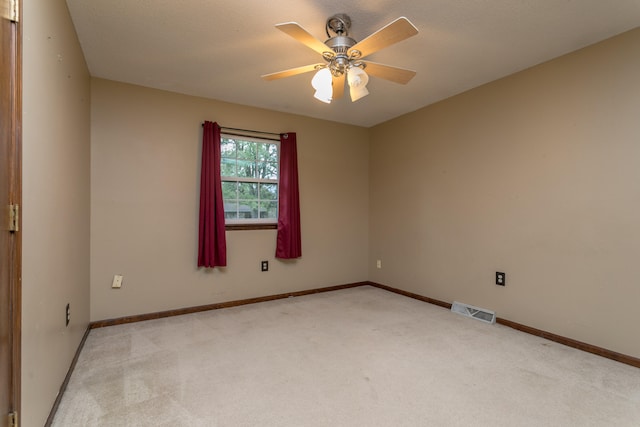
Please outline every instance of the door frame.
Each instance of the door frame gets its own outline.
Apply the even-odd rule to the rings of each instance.
[[[22,14],[22,4],[20,0],[7,1],[3,0],[3,11],[11,11],[10,16],[2,16],[3,25],[8,24],[9,28],[7,40],[3,36],[2,50],[10,54],[8,75],[10,88],[8,92],[1,95],[7,98],[10,112],[4,125],[10,127],[8,168],[9,174],[7,183],[0,183],[8,186],[8,204],[18,206],[18,215],[22,207],[22,25],[20,21]],[[9,267],[8,272],[8,288],[9,296],[7,309],[10,317],[9,338],[10,380],[8,402],[2,402],[2,407],[8,407],[10,412],[19,414],[21,407],[21,341],[22,289],[21,285],[22,269],[22,242],[21,221],[19,215],[16,221],[18,228],[14,231],[7,231],[7,224],[3,224],[2,233],[9,233],[8,246]],[[1,425],[8,421],[7,414],[1,414]],[[2,209],[9,209],[3,205]]]

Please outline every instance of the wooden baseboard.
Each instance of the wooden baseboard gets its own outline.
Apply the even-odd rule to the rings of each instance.
[[[369,285],[375,287],[412,298],[449,309],[451,308],[452,304],[442,301],[424,296],[395,288],[389,286],[376,283],[372,282],[368,282]]]
[[[449,309],[452,304],[447,302],[373,282],[366,281],[354,283],[280,294],[191,307],[165,311],[90,322],[90,329],[174,316],[245,305],[287,298],[340,290],[367,285],[408,297]],[[600,347],[541,330],[498,317],[495,322],[532,335],[538,336],[558,343],[636,367],[640,368],[640,359]]]
[[[505,319],[497,317],[496,322],[523,332],[544,338],[561,344],[594,354],[623,363],[629,365],[640,368],[640,359],[600,347],[572,339],[524,325]]]
[[[616,361],[629,365],[640,368],[640,359],[576,340],[538,329],[511,321],[503,318],[497,317],[495,322],[529,334],[541,337],[558,343]],[[450,309],[452,304],[420,295],[373,282],[368,282],[369,285],[392,292]]]
[[[89,323],[91,329],[137,322],[200,312],[225,308],[235,307],[245,305],[307,295],[340,290],[357,287],[369,284],[369,282],[358,282],[354,283],[300,291],[240,300],[210,304],[145,314],[129,316],[118,318],[96,321]]]
[[[47,427],[51,426],[52,423],[61,401],[70,380],[72,374],[74,370],[78,359],[83,348],[90,331],[90,327],[88,326],[75,353],[74,357],[72,361],[69,369],[61,386],[58,394],[47,419],[44,426]]]

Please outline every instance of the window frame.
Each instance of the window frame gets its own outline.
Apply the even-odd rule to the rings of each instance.
[[[277,150],[277,158],[276,162],[277,172],[277,179],[248,178],[236,176],[234,177],[223,175],[223,163],[224,157],[222,151],[220,160],[221,172],[221,183],[230,182],[243,183],[241,182],[254,183],[260,186],[260,184],[276,184],[276,200],[270,199],[268,201],[274,201],[276,205],[276,218],[225,218],[225,228],[228,230],[246,230],[275,229],[277,228],[279,213],[280,181],[280,140],[269,138],[237,134],[229,132],[221,132],[221,146],[228,139],[245,142],[261,144],[275,145]],[[258,204],[262,201],[259,197],[258,192]],[[240,160],[236,154],[235,161]],[[223,192],[223,205],[225,200]]]

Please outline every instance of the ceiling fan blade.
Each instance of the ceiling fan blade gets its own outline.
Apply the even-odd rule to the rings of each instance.
[[[276,27],[277,28],[315,51],[321,54],[325,52],[334,52],[324,43],[316,38],[303,28],[297,22],[286,22],[288,23],[277,24]]]
[[[348,50],[348,54],[355,50],[361,51],[361,57],[365,57],[386,47],[399,42],[417,34],[418,32],[417,28],[405,17],[400,17],[356,44]]]
[[[344,93],[345,83],[345,74],[341,74],[343,75],[337,76],[339,77],[333,76],[332,81],[333,92],[332,99],[338,99],[342,97]]]
[[[292,76],[309,72],[315,71],[317,66],[324,66],[324,64],[313,64],[304,66],[273,73],[267,74],[260,76],[265,80],[269,81],[273,80]]]
[[[368,61],[363,61],[366,66],[364,70],[368,75],[377,77],[402,84],[406,84],[416,75],[416,71],[391,66]]]

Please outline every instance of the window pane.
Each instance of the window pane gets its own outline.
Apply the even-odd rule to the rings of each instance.
[[[265,162],[259,164],[258,169],[259,178],[266,179],[277,180],[278,176],[278,164],[275,162]]]
[[[221,157],[235,158],[236,156],[236,146],[235,141],[226,138],[222,138],[224,139],[221,139]]]
[[[238,182],[238,199],[249,200],[258,199],[258,184],[256,183]]]
[[[237,141],[236,145],[237,149],[237,158],[245,160],[256,160],[256,147],[257,143],[245,141]]]
[[[266,160],[270,162],[274,162],[277,163],[279,158],[278,157],[278,145],[276,144],[270,144],[269,147],[269,157],[264,160]]]
[[[266,184],[262,183],[264,184],[260,184],[260,199],[263,200],[276,200],[278,195],[277,194],[277,184]]]
[[[277,217],[277,209],[278,205],[277,201],[271,201],[267,202],[262,202],[261,207],[260,218],[267,218],[276,219]]]
[[[225,218],[233,219],[237,219],[238,201],[236,200],[225,200],[224,202]]]
[[[259,144],[258,157],[256,158],[260,161],[277,162],[278,158],[277,148],[277,144]]]
[[[257,200],[250,201],[248,200],[240,200],[238,207],[238,212],[239,218],[258,218],[258,212],[257,207],[258,203]]]
[[[255,162],[251,161],[246,161],[238,160],[238,169],[237,176],[240,177],[252,178],[256,178],[256,166]]]
[[[234,177],[238,176],[237,175],[236,170],[236,163],[235,159],[231,159],[223,158],[221,160],[221,176]]]
[[[222,184],[223,200],[230,200],[237,199],[237,182],[227,181],[223,181]],[[225,210],[226,208],[226,203],[225,205]]]

